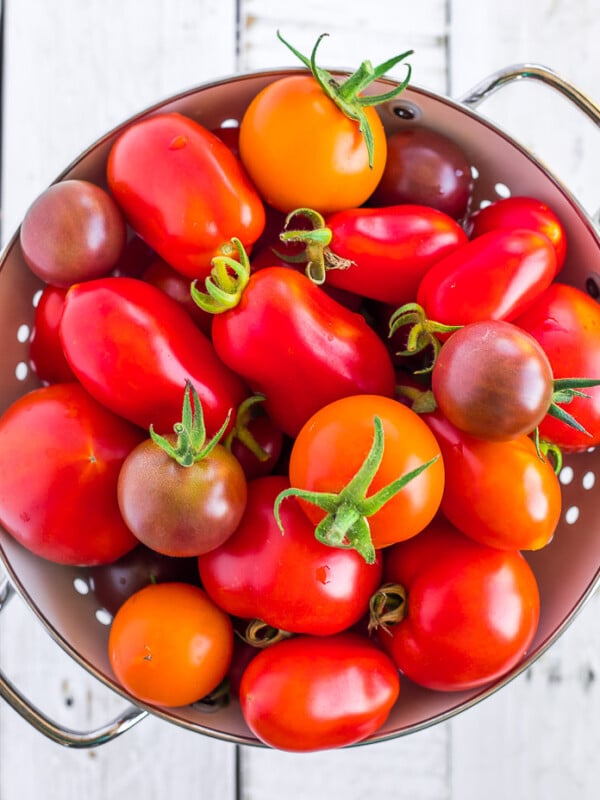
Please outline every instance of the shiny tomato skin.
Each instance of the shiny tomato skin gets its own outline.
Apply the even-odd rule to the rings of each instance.
[[[245,669],[240,686],[240,702],[244,719],[253,733],[264,743],[277,749],[298,752],[324,750],[354,744],[373,734],[384,724],[399,694],[400,683],[397,671],[390,658],[369,639],[354,633],[346,632],[328,637],[299,636],[271,645],[257,655]]]
[[[366,457],[373,440],[375,414],[382,420],[384,434],[384,449],[382,462],[368,490],[368,497],[406,473],[438,456],[438,460],[410,482],[378,511],[368,518],[372,541],[376,550],[418,534],[437,513],[443,492],[445,468],[437,441],[419,415],[394,399],[370,395],[359,395],[341,399],[322,408],[313,415],[295,439],[290,456],[289,471],[290,482],[293,487],[309,491],[338,493],[348,484]],[[315,505],[301,500],[302,508],[316,526],[326,513]]]
[[[535,230],[547,236],[553,244],[556,254],[556,271],[559,272],[565,261],[567,249],[567,239],[566,232],[560,220],[554,211],[546,204],[535,198],[524,196],[514,196],[503,198],[473,213],[469,219],[466,225],[470,238],[475,238],[491,230],[502,228],[513,229],[517,228]]]
[[[168,434],[180,419],[183,393],[188,379],[193,383],[201,401],[208,433],[213,436],[220,428],[230,410],[234,411],[246,395],[246,389],[242,381],[220,362],[211,344],[176,301],[156,287],[136,278],[110,277],[75,285],[68,291],[60,326],[60,337],[68,362],[79,380],[96,399],[121,416],[146,429],[153,425],[157,433]]]
[[[555,379],[576,378],[600,379],[600,308],[598,302],[581,289],[555,281],[522,315],[515,319],[515,324],[524,329],[539,342],[549,359]],[[540,423],[540,435],[557,444],[565,452],[580,452],[600,443],[600,385],[581,390],[589,397],[575,397],[565,408],[589,433],[583,433],[548,415]]]
[[[408,204],[377,208],[353,208],[330,215],[325,221],[332,234],[330,248],[338,257],[353,262],[347,268],[331,269],[327,271],[326,284],[386,303],[400,305],[414,300],[421,280],[432,265],[468,242],[465,232],[455,220],[441,211],[423,205]]]
[[[248,248],[262,233],[265,222],[264,206],[236,156],[220,138],[192,119],[175,112],[166,112],[132,123],[121,133],[111,148],[107,168],[108,183],[113,195],[123,210],[131,228],[174,268],[191,278],[204,278],[210,271],[210,260],[220,253],[234,235]]]
[[[0,469],[3,477],[0,486],[0,521],[13,537],[33,553],[56,563],[87,566],[111,562],[131,550],[138,543],[123,522],[117,505],[116,490],[119,471],[125,458],[144,436],[143,432],[98,404],[79,384],[74,382],[54,384],[34,390],[15,401],[0,418]]]
[[[512,321],[552,282],[556,272],[556,259],[554,247],[546,236],[534,231],[522,229],[499,229],[483,234],[439,261],[425,274],[417,293],[417,302],[424,308],[428,318],[448,325],[461,325],[485,319],[501,319]]]
[[[306,421],[318,408],[338,398],[359,393],[371,393],[394,396],[395,377],[391,358],[384,344],[361,315],[350,311],[327,295],[305,275],[284,267],[266,267],[251,275],[237,306],[214,316],[212,338],[216,352],[224,363],[244,379],[253,392],[266,395],[264,408],[275,424],[288,436],[295,436]]]
[[[400,584],[406,592],[406,617],[386,630],[379,629],[379,641],[404,675],[420,685],[438,691],[461,691],[484,685],[503,676],[521,660],[529,648],[538,626],[540,610],[539,590],[534,574],[522,555],[517,550],[502,550],[476,542],[463,535],[440,515],[418,537],[394,546],[386,554],[384,577],[385,583]]]
[[[205,592],[200,587],[180,582],[167,582],[147,586],[139,590],[126,600],[113,619],[109,635],[108,650],[110,663],[117,680],[137,700],[154,705],[169,707],[180,707],[198,701],[215,689],[225,676],[230,665],[233,651],[233,628],[230,618],[209,600]]]
[[[386,159],[387,145],[383,124],[374,108],[364,108],[373,132],[374,146],[374,162],[370,168],[366,145],[357,122],[348,118],[324,92],[311,75],[293,75],[274,81],[259,92],[250,103],[241,120],[239,142],[241,160],[264,200],[275,209],[287,213],[297,208],[306,207],[325,213],[362,205],[372,193],[381,177]]]
[[[59,336],[59,327],[67,289],[50,285],[46,285],[42,291],[35,309],[33,329],[29,344],[29,354],[31,366],[41,381],[48,383],[55,383],[75,381],[75,376],[66,359]]]
[[[481,543],[503,549],[535,550],[546,546],[552,539],[560,518],[561,510],[561,493],[559,481],[549,460],[539,456],[532,440],[527,435],[504,441],[486,441],[461,432],[437,411],[423,415],[424,420],[434,433],[443,455],[446,471],[445,486],[440,508],[444,515],[463,533]]]
[[[273,509],[278,494],[290,486],[285,476],[266,476],[249,482],[247,507],[241,522],[234,534],[220,547],[198,558],[200,580],[210,597],[229,614],[245,619],[259,619],[276,628],[295,633],[308,633],[321,636],[339,632],[356,623],[366,612],[371,595],[378,585],[381,577],[381,559],[369,566],[355,551],[328,547],[315,539],[314,528],[294,498],[288,498],[281,504],[282,533],[275,520]]]

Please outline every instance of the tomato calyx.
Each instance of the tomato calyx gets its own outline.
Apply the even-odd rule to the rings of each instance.
[[[250,262],[245,249],[241,241],[234,237],[230,241],[238,256],[238,260],[228,255],[219,255],[212,258],[211,265],[211,270],[205,281],[205,292],[200,291],[197,286],[198,281],[194,280],[191,285],[191,297],[200,308],[208,313],[215,314],[223,313],[238,305],[250,278]]]
[[[243,632],[238,634],[243,641],[253,647],[259,649],[263,649],[278,642],[291,637],[291,633],[275,627],[259,619],[253,619],[248,624]]]
[[[297,263],[306,262],[305,274],[314,284],[321,285],[325,282],[327,271],[331,269],[346,269],[352,266],[355,262],[342,258],[334,253],[329,247],[332,237],[332,231],[326,225],[323,216],[318,212],[309,208],[299,208],[289,213],[285,221],[284,230],[279,236],[282,242],[287,243],[291,242],[305,244],[305,252],[292,256],[277,255],[291,263]],[[287,230],[288,226],[294,218],[299,216],[305,217],[312,224],[312,229],[306,230]]]
[[[368,629],[369,633],[380,628],[390,635],[389,627],[397,624],[405,618],[407,613],[407,591],[401,584],[393,583],[385,583],[371,597],[369,605],[369,616]]]
[[[432,355],[431,364],[414,373],[419,374],[431,372],[435,364],[436,359],[442,345],[440,335],[450,334],[464,326],[458,325],[449,325],[428,319],[424,308],[416,302],[409,302],[396,309],[389,319],[389,330],[388,337],[391,338],[400,328],[411,326],[407,336],[405,349],[397,352],[397,356],[412,356],[420,353],[428,347],[432,347]]]
[[[205,458],[211,452],[221,439],[229,423],[231,415],[230,410],[222,426],[210,440],[206,442],[206,430],[201,402],[197,392],[189,379],[185,387],[181,421],[176,423],[173,427],[176,438],[175,444],[167,438],[157,433],[151,424],[149,431],[152,440],[182,467],[190,467]]]
[[[233,440],[237,439],[261,462],[266,462],[270,457],[269,453],[262,448],[249,429],[249,424],[254,417],[253,413],[257,404],[265,401],[266,397],[262,394],[256,394],[245,399],[238,408],[236,415],[234,424],[223,442],[225,448],[231,452]]]
[[[583,388],[587,388],[600,385],[600,380],[583,378],[564,378],[554,380],[552,401],[548,409],[547,413],[551,416],[561,421],[582,433],[589,436],[589,432],[568,412],[557,404],[568,404],[578,397],[590,399],[590,395],[579,390]]]
[[[312,504],[326,512],[326,516],[316,525],[315,534],[317,540],[328,546],[356,550],[369,565],[376,561],[376,552],[372,541],[368,518],[377,512],[403,488],[437,460],[438,455],[416,468],[402,475],[369,497],[366,494],[381,464],[384,448],[384,434],[381,419],[376,415],[373,420],[374,424],[374,435],[372,445],[364,461],[353,477],[339,493],[311,491],[294,487],[284,490],[277,496],[274,506],[274,514],[281,532],[285,533],[279,511],[281,503],[288,497],[294,497]]]
[[[346,117],[357,122],[366,145],[369,158],[369,167],[373,167],[373,157],[374,145],[372,131],[367,117],[364,111],[364,107],[375,106],[394,98],[408,86],[412,72],[411,64],[406,64],[407,74],[403,81],[393,89],[378,95],[362,96],[361,93],[372,83],[383,76],[399,63],[414,53],[409,50],[382,63],[375,68],[368,60],[363,61],[357,70],[340,83],[331,73],[316,64],[316,53],[321,42],[328,34],[324,33],[319,36],[309,57],[305,56],[297,50],[277,31],[277,37],[310,71],[322,90],[336,105]]]

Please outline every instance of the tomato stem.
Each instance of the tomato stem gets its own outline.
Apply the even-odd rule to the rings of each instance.
[[[401,327],[410,326],[407,337],[405,349],[397,352],[397,356],[411,356],[420,353],[429,346],[433,352],[430,365],[415,372],[420,374],[432,371],[434,365],[442,345],[438,334],[445,334],[453,332],[464,326],[458,325],[449,325],[428,319],[424,308],[416,302],[408,302],[394,311],[389,321],[389,337],[393,336]]]
[[[259,619],[254,619],[249,622],[241,636],[242,640],[253,647],[263,649],[278,642],[291,637],[291,633],[272,626]]]
[[[320,285],[324,283],[326,278],[326,272],[330,269],[344,269],[352,266],[354,262],[341,258],[331,251],[329,245],[332,239],[332,232],[326,225],[323,216],[318,212],[309,208],[298,208],[288,214],[285,221],[284,230],[279,237],[282,242],[297,242],[305,244],[305,252],[299,256],[281,257],[291,262],[306,261],[305,273],[315,284]],[[288,230],[287,229],[292,220],[299,216],[307,218],[312,225],[312,229]]]
[[[577,397],[589,399],[590,395],[580,391],[581,388],[586,388],[600,385],[600,380],[583,378],[563,378],[554,380],[552,401],[548,409],[547,413],[551,416],[561,421],[570,427],[588,436],[592,436],[577,420],[574,416],[556,404],[569,404]]]
[[[400,584],[388,583],[381,586],[376,593],[372,595],[369,605],[369,618],[368,629],[369,633],[378,628],[382,628],[386,633],[390,633],[389,627],[397,624],[405,618],[407,613],[407,594],[405,588]]]
[[[231,243],[235,248],[238,256],[238,260],[226,255],[215,256],[211,263],[211,271],[205,280],[205,292],[200,291],[197,286],[198,281],[194,280],[191,285],[191,296],[195,303],[206,312],[214,314],[222,313],[235,307],[239,303],[250,278],[250,262],[242,242],[236,238],[232,238]]]
[[[252,434],[249,428],[249,424],[254,417],[254,411],[257,404],[265,401],[265,395],[259,394],[255,394],[245,399],[239,406],[236,414],[235,423],[222,444],[231,452],[232,444],[234,439],[238,439],[260,462],[266,462],[269,458],[269,453],[263,449]]]

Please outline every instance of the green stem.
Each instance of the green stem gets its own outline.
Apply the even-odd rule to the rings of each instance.
[[[299,256],[293,256],[286,259],[291,262],[306,261],[306,274],[316,285],[324,284],[327,270],[335,268],[340,269],[347,268],[355,262],[341,258],[331,251],[329,245],[332,239],[332,231],[326,225],[323,216],[318,212],[309,208],[299,208],[289,213],[285,221],[284,230],[279,237],[281,241],[287,243],[291,242],[304,244],[305,248],[304,253]],[[312,224],[312,229],[298,229],[288,230],[288,225],[297,217],[304,217]]]
[[[238,260],[226,255],[217,256],[212,259],[212,268],[210,274],[205,280],[205,292],[200,291],[197,286],[198,281],[194,280],[191,286],[191,296],[195,303],[206,312],[214,314],[222,313],[233,308],[239,303],[250,278],[250,264],[248,256],[241,241],[232,237],[231,242],[238,256]]]
[[[397,356],[411,356],[420,353],[428,347],[432,348],[433,353],[430,365],[417,373],[431,372],[441,348],[442,343],[439,337],[457,330],[464,326],[458,325],[449,325],[428,319],[424,308],[416,302],[411,302],[403,305],[392,314],[389,321],[389,337],[393,336],[401,327],[410,326],[405,349],[397,352]]]
[[[237,439],[256,457],[259,462],[266,462],[269,458],[269,454],[260,445],[249,429],[249,425],[255,417],[255,409],[258,403],[265,402],[266,396],[261,394],[256,394],[245,399],[240,405],[236,414],[235,423],[228,434],[223,443],[226,448],[231,451],[233,440]]]

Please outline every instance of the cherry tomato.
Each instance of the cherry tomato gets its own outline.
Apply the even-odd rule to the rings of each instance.
[[[354,633],[347,632],[328,637],[300,636],[274,644],[256,655],[245,670],[240,687],[240,702],[244,719],[253,733],[265,744],[283,750],[302,752],[330,749],[356,743],[376,732],[384,723],[399,694],[400,686],[397,670],[389,657],[367,638]]]
[[[132,229],[168,263],[188,277],[203,278],[208,274],[212,257],[221,252],[234,234],[248,246],[258,239],[265,225],[264,207],[237,158],[221,139],[193,120],[175,112],[166,112],[143,119],[128,126],[118,137],[110,151],[107,168],[108,183],[117,203],[121,206]]]
[[[78,383],[60,383],[34,390],[17,399],[0,418],[0,475],[0,520],[8,532],[31,552],[56,563],[87,566],[114,561],[138,544],[119,514],[116,490],[119,471],[125,458],[143,437],[143,432],[98,404]]]
[[[59,327],[67,289],[50,285],[46,285],[42,291],[35,309],[33,329],[29,344],[29,353],[31,365],[40,380],[49,383],[67,382],[76,380],[75,376],[66,359],[59,336]]]
[[[327,635],[341,631],[357,622],[366,612],[371,595],[379,583],[381,575],[381,560],[369,565],[354,551],[329,547],[315,540],[314,528],[294,498],[287,499],[280,509],[285,532],[283,536],[274,516],[274,504],[279,493],[290,486],[285,476],[269,476],[249,481],[246,511],[236,531],[222,546],[198,558],[200,580],[210,597],[229,614],[248,620],[258,619],[275,628],[290,632]]]
[[[386,553],[384,579],[387,585],[393,584],[404,598],[398,622],[379,629],[379,640],[403,674],[421,686],[440,691],[459,691],[481,686],[498,679],[515,667],[529,649],[538,626],[540,610],[539,592],[534,574],[522,555],[517,550],[500,550],[474,541],[464,536],[442,517],[437,517],[427,529],[413,539],[397,544]]]
[[[561,493],[559,481],[549,460],[537,452],[534,442],[526,435],[505,441],[488,441],[473,437],[457,429],[437,411],[421,415],[423,419],[432,430],[440,446],[445,466],[445,485],[440,510],[462,532],[475,540],[493,547],[506,549],[535,550],[543,547],[551,541],[559,521],[561,512]]]
[[[118,681],[134,698],[149,704],[170,707],[179,707],[198,701],[215,689],[225,676],[230,665],[233,648],[233,629],[229,617],[211,602],[204,591],[199,587],[177,582],[151,584],[139,590],[124,603],[114,617],[109,634],[108,651],[111,666]]]

